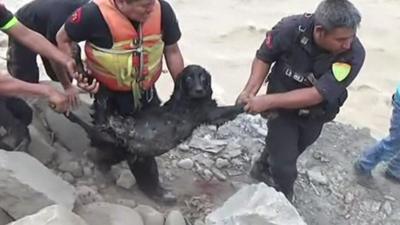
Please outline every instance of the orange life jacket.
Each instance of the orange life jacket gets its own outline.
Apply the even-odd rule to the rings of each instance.
[[[97,80],[111,90],[116,91],[133,91],[134,97],[139,98],[142,90],[147,90],[151,88],[160,76],[162,68],[162,59],[164,47],[164,42],[162,41],[161,20],[161,7],[159,1],[156,1],[155,7],[146,22],[141,23],[137,31],[133,26],[130,20],[120,13],[113,0],[93,0],[97,4],[110,30],[113,40],[113,45],[111,49],[106,49],[96,46],[92,43],[86,42],[85,47],[85,51],[87,58],[87,64],[93,75]]]

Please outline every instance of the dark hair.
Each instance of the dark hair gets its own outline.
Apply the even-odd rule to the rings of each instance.
[[[359,27],[361,20],[361,15],[357,8],[348,0],[323,0],[318,6],[314,13],[315,20],[317,25],[321,25],[323,28],[329,32],[336,28],[341,27],[351,28],[351,29],[355,30]]]

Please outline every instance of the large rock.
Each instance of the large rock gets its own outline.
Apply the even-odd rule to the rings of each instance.
[[[71,210],[73,207],[75,199],[75,191],[74,187],[70,185],[55,175],[37,160],[24,152],[8,152],[0,149],[0,208],[2,208],[15,219],[17,219],[35,213],[39,210],[47,206],[55,204],[59,204]]]
[[[305,223],[296,210],[284,196],[282,193],[278,193],[275,189],[268,186],[263,183],[250,185],[243,188],[226,201],[223,206],[206,217],[206,225],[307,225]]]
[[[89,225],[144,225],[143,221],[139,213],[132,209],[124,206],[109,203],[101,202],[97,202],[77,208],[76,213],[82,217]]]
[[[53,205],[45,208],[41,210],[37,213],[33,215],[27,216],[17,221],[13,222],[7,225],[87,225],[87,223],[81,218],[64,207],[59,205]]]
[[[186,222],[184,217],[181,212],[177,210],[173,210],[167,215],[166,220],[164,225],[186,225]]]
[[[32,140],[28,150],[30,155],[37,159],[42,163],[45,165],[50,164],[48,163],[52,162],[55,157],[56,149],[52,146],[45,139],[41,133],[35,127],[31,126],[29,128]]]
[[[57,141],[61,143],[69,150],[77,154],[77,155],[81,155],[88,151],[95,151],[90,145],[90,141],[88,138],[86,133],[80,126],[73,123],[62,114],[54,112],[53,110],[49,108],[47,103],[40,99],[33,103],[36,112],[34,122],[35,126],[40,126],[44,124],[53,133],[54,137]],[[86,121],[91,121],[89,104],[82,103],[74,112]],[[58,86],[53,82],[48,82],[53,86]]]
[[[163,214],[162,214],[153,208],[149,206],[145,205],[140,205],[135,208],[135,209],[140,215],[142,218],[145,225],[163,225],[164,223],[164,218]]]
[[[0,225],[8,224],[9,222],[13,221],[13,217],[12,219],[5,211],[0,208]]]

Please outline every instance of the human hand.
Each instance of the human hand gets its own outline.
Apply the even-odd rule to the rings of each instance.
[[[69,111],[68,99],[66,95],[49,86],[48,85],[49,90],[48,93],[48,98],[49,106],[54,110],[57,112],[63,113]]]
[[[252,97],[255,95],[251,95],[246,91],[242,91],[237,98],[235,102],[236,105],[246,105],[250,97]]]
[[[269,105],[269,96],[267,95],[262,95],[260,96],[255,96],[248,98],[247,102],[244,108],[245,111],[251,114],[256,114],[264,112],[270,110]]]
[[[94,79],[90,82],[92,83],[89,83],[89,79],[85,76],[81,74],[79,74],[77,78],[76,77],[78,87],[84,91],[93,94],[97,93],[97,92],[99,88],[99,81],[98,83],[96,79]]]
[[[64,88],[65,94],[66,95],[69,108],[68,110],[70,110],[72,108],[76,108],[79,104],[79,98],[78,93],[79,95],[79,89],[72,85],[68,86],[70,87]]]

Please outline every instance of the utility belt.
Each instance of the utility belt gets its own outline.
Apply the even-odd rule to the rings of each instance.
[[[347,98],[347,92],[342,100],[341,98],[338,105],[334,105],[326,103],[322,103],[316,106],[301,109],[293,110],[289,110],[297,116],[304,118],[317,119],[322,119],[328,121],[333,120],[338,112],[340,107],[344,102]],[[311,87],[316,85],[317,80],[315,76],[312,72],[304,73],[300,73],[295,71],[286,63],[283,70],[285,76],[307,87]]]

